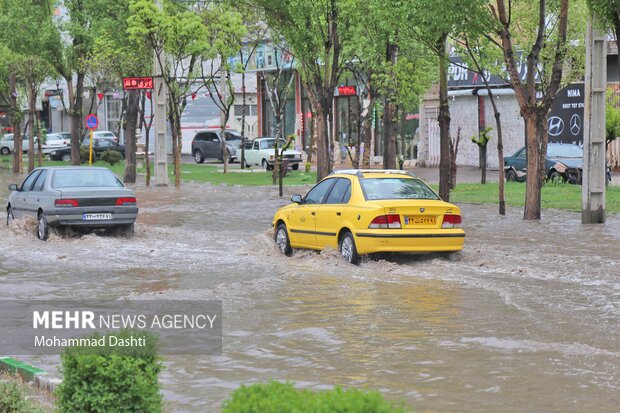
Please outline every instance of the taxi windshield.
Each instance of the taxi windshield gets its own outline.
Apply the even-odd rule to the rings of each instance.
[[[438,200],[439,198],[423,181],[413,178],[393,177],[387,178],[364,178],[359,180],[365,197],[366,201],[377,200],[400,199],[425,199]]]

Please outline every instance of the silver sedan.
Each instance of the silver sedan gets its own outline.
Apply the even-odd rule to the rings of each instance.
[[[29,217],[37,219],[37,234],[39,239],[45,240],[49,237],[50,227],[61,227],[97,229],[101,228],[114,230],[121,235],[132,236],[134,231],[134,223],[137,217],[138,209],[135,194],[128,188],[107,168],[74,166],[76,167],[44,167],[33,170],[19,186],[15,184],[9,185],[10,193],[7,204],[7,225],[14,219]]]

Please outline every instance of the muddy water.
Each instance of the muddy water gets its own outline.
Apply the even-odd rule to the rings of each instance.
[[[382,391],[392,400],[401,400],[417,412],[620,412],[620,216],[610,216],[606,225],[582,226],[577,213],[546,211],[542,222],[523,222],[519,209],[509,209],[508,217],[498,218],[495,206],[462,205],[467,238],[460,261],[450,262],[432,257],[402,257],[385,261],[367,261],[357,268],[343,263],[334,252],[298,252],[291,258],[282,257],[274,247],[268,229],[274,211],[283,203],[272,189],[193,185],[180,189],[137,190],[141,209],[136,236],[130,241],[94,235],[65,239],[54,236],[46,243],[35,240],[33,223],[8,228],[0,224],[0,298],[115,298],[222,299],[224,304],[224,350],[221,357],[168,357],[161,377],[168,412],[216,412],[227,395],[240,384],[273,379],[294,381],[304,388],[323,389],[336,385],[365,387]],[[31,361],[55,371],[58,358],[41,356]],[[0,174],[0,199],[6,199],[6,185],[13,177]]]

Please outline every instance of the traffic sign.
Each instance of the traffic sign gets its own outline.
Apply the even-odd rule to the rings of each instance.
[[[90,114],[86,116],[85,120],[86,128],[92,131],[93,130],[97,129],[98,125],[98,120],[97,116],[93,114]]]

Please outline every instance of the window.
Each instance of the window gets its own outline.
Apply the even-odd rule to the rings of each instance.
[[[402,199],[429,199],[438,200],[439,198],[428,186],[419,179],[407,178],[367,178],[359,180],[366,200]]]
[[[83,170],[59,170],[54,172],[52,178],[51,187],[57,189],[61,188],[82,187],[123,187],[122,183],[110,170],[88,169]]]
[[[212,142],[219,142],[219,137],[214,133],[208,133],[206,139],[207,141]]]
[[[253,149],[256,150],[260,149],[259,148],[259,143],[258,141],[254,141],[253,145]]]
[[[275,139],[265,139],[260,142],[261,149],[273,149],[275,146]],[[287,143],[283,139],[279,139],[278,147],[282,147]]]
[[[306,195],[304,201],[305,204],[321,204],[332,186],[337,179],[327,179],[321,182],[311,189]]]
[[[195,142],[202,142],[206,141],[206,135],[203,133],[198,133],[195,138]]]
[[[245,116],[256,116],[257,114],[257,105],[248,105],[246,104],[244,108],[244,105],[235,105],[234,108],[234,116],[239,117],[243,116],[243,115],[245,111]]]
[[[35,191],[42,191],[47,174],[47,170],[42,170],[34,185],[32,190]]]
[[[345,203],[349,201],[344,202],[344,197],[348,191],[349,195],[348,198],[350,197],[350,181],[345,178],[340,178],[334,185],[325,202],[327,204],[340,204]]]
[[[34,170],[24,181],[21,187],[21,191],[24,192],[29,192],[40,173],[42,171],[40,170]]]
[[[525,158],[525,154],[526,154],[525,148],[521,149],[515,156],[515,157],[520,158]]]

